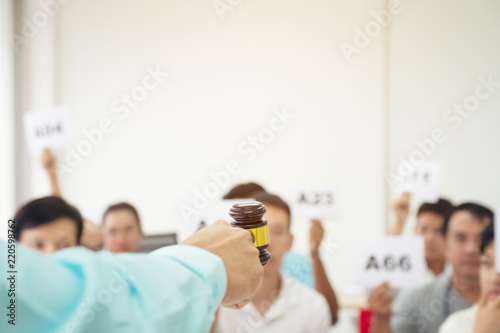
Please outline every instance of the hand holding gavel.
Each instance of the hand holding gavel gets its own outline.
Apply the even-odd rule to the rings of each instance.
[[[255,201],[249,201],[234,204],[230,210],[229,215],[235,220],[230,224],[234,227],[242,228],[247,230],[252,234],[255,247],[259,250],[259,258],[263,266],[267,264],[271,258],[271,254],[266,250],[269,246],[269,242],[267,220],[262,217],[266,212],[266,208],[262,203]]]

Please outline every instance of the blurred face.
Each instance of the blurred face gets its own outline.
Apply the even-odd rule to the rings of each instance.
[[[481,255],[480,262],[480,284],[482,293],[487,296],[489,301],[492,301],[499,297],[500,297],[500,273],[496,271],[495,266],[495,250],[494,241],[491,241],[489,245],[485,249],[484,254]]]
[[[467,211],[459,211],[453,214],[449,222],[448,230],[446,238],[447,246],[447,253],[448,259],[452,264],[454,273],[465,278],[478,278],[479,270],[479,263],[480,241],[481,234],[486,226],[482,220]]]
[[[62,217],[60,218],[45,224],[31,228],[22,230],[19,241],[23,245],[45,254],[50,254],[58,250],[78,245],[77,238],[77,226],[74,220],[67,217]]]
[[[426,260],[432,261],[441,260],[445,260],[446,245],[444,237],[441,232],[444,221],[444,217],[434,212],[422,212],[417,218],[417,224],[415,230],[415,234],[423,237],[425,242],[425,254]]]
[[[286,211],[280,208],[270,205],[265,204],[267,211],[264,217],[268,222],[269,238],[270,245],[267,250],[271,253],[271,260],[264,267],[265,270],[278,270],[280,269],[283,257],[287,251],[289,251],[293,243],[293,236],[290,232],[289,228],[290,224],[290,218]]]
[[[143,237],[142,233],[139,227],[139,224],[134,214],[130,211],[126,209],[119,209],[121,210],[112,211],[107,214],[106,215],[103,222],[103,234],[104,248],[112,252],[118,253],[123,252],[137,252]]]

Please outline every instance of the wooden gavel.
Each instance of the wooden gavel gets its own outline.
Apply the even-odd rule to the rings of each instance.
[[[248,230],[252,235],[254,244],[259,251],[259,258],[262,265],[266,265],[271,258],[271,254],[266,250],[269,246],[268,225],[267,220],[262,217],[266,212],[265,206],[261,203],[257,201],[249,201],[245,202],[239,202],[234,204],[228,214],[235,220],[230,224],[234,227],[242,228]]]

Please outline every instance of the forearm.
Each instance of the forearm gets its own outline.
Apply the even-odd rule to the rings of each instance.
[[[397,236],[402,234],[405,224],[405,219],[403,219],[397,218],[394,224],[390,228],[387,233],[388,235],[393,236]]]
[[[51,191],[51,195],[53,196],[62,197],[60,188],[57,176],[57,174],[55,171],[49,173],[49,179]]]
[[[318,252],[316,250],[312,255],[314,276],[315,278],[315,286],[317,291],[323,295],[326,299],[328,303],[330,309],[331,317],[331,324],[334,325],[338,320],[338,303],[336,295],[329,281],[325,270],[321,260]]]
[[[20,331],[54,332],[61,328],[71,331],[78,327],[82,333],[99,331],[114,332],[119,331],[119,325],[125,325],[136,331],[159,332],[208,332],[215,312],[225,293],[227,280],[224,265],[220,258],[201,249],[184,246],[160,249],[150,255],[140,254],[115,255],[105,251],[96,253],[80,248],[71,248],[46,257],[18,246],[19,256],[18,272],[20,278],[16,298],[19,320],[16,324]],[[0,291],[6,287],[7,280],[0,282]],[[0,246],[4,247],[5,243],[0,241]]]

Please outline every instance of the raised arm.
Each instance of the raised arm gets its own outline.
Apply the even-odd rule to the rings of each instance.
[[[57,162],[51,150],[47,148],[42,153],[41,163],[48,175],[51,189],[51,195],[53,196],[62,197],[57,176],[57,169],[56,164]]]
[[[399,197],[394,200],[393,204],[393,208],[396,218],[395,222],[388,232],[388,235],[401,235],[404,229],[405,224],[409,214],[410,204],[410,194],[404,191]]]
[[[331,324],[334,325],[338,320],[338,303],[336,295],[329,281],[321,259],[319,253],[319,247],[324,236],[324,229],[320,221],[313,219],[310,231],[310,248],[313,264],[313,268],[316,290],[324,296],[328,303],[332,320]]]

